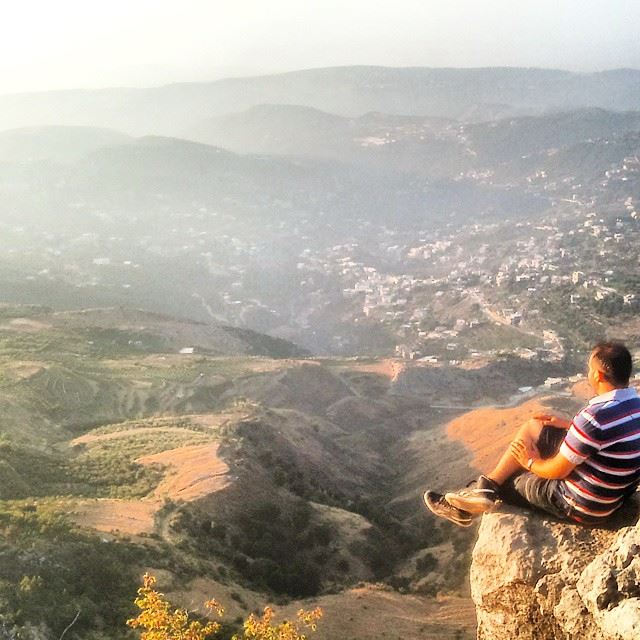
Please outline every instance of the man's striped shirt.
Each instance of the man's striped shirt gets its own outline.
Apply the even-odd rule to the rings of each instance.
[[[624,497],[634,491],[640,480],[640,397],[633,387],[614,390],[591,399],[587,406],[575,416],[560,449],[560,453],[571,462],[577,465],[568,477],[559,482],[558,490],[563,500],[574,508],[576,518],[592,521],[607,517],[621,505]]]

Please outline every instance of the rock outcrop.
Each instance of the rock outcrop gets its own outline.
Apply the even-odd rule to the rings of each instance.
[[[640,526],[637,515],[638,504],[635,500],[607,529],[582,527],[558,522],[542,514],[506,506],[483,517],[473,555],[471,570],[471,589],[477,612],[479,640],[525,639],[532,640],[636,640],[640,637]]]

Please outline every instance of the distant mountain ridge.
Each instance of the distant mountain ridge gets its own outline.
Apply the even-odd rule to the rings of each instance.
[[[306,351],[289,342],[252,331],[214,322],[206,323],[172,317],[168,315],[141,310],[117,308],[103,308],[77,311],[58,312],[42,318],[61,329],[76,329],[80,330],[91,328],[114,333],[116,343],[119,332],[125,335],[130,332],[138,334],[146,340],[154,341],[170,351],[177,351],[183,347],[192,348],[196,352],[227,356],[232,355],[264,356],[269,357],[303,357],[309,355]]]
[[[278,104],[260,104],[242,112],[208,119],[185,131],[183,137],[204,143],[219,146],[240,153],[256,153],[329,157],[345,160],[345,154],[352,155],[360,150],[383,145],[389,142],[389,132],[400,132],[404,129],[403,137],[424,132],[432,139],[434,133],[457,125],[456,121],[446,118],[395,115],[376,112],[369,112],[357,117],[340,116],[307,106]]]
[[[156,88],[142,89],[122,88],[31,93],[0,96],[0,130],[18,127],[67,124],[113,128],[134,135],[151,134],[178,135],[187,127],[184,115],[188,113],[194,124],[206,118],[244,110],[263,103],[296,104],[351,117],[374,111],[396,114],[459,118],[479,121],[498,116],[537,114],[550,110],[596,107],[619,111],[640,109],[640,70],[624,69],[586,74],[555,70],[511,68],[449,69],[354,66],[296,71],[282,74],[249,78],[232,78],[209,83],[174,84]]]
[[[541,152],[554,151],[586,142],[611,139],[640,131],[640,111],[617,112],[591,108],[465,124],[449,119],[369,113],[357,118],[340,117],[306,107],[287,105],[259,105],[244,112],[206,120],[186,133],[185,137],[204,143],[220,146],[238,153],[258,153],[276,155],[293,155],[330,158],[436,177],[456,174],[473,169],[481,170],[499,163],[510,163]]]
[[[293,156],[353,163],[387,172],[414,173],[435,178],[455,176],[462,172],[507,163],[518,165],[539,154],[556,153],[584,143],[612,142],[640,131],[640,111],[614,112],[597,107],[465,124],[451,119],[370,112],[356,118],[343,117],[313,108],[296,105],[261,104],[242,112],[207,119],[189,128],[178,138],[155,136],[132,137],[111,129],[77,126],[32,127],[0,131],[0,161],[8,166],[44,162],[85,165],[89,176],[94,170],[110,172],[104,163],[126,158],[127,164],[125,183],[132,167],[144,160],[152,163],[145,171],[161,171],[163,184],[181,175],[187,180],[203,171],[203,162],[225,173],[253,166],[261,173],[266,154],[272,167],[291,171],[291,160],[276,156]],[[235,154],[260,154],[260,158],[243,157]]]
[[[98,149],[110,146],[126,145],[133,141],[131,137],[117,131],[103,128],[75,126],[43,126],[12,129],[0,132],[0,162],[35,162],[52,160],[58,162],[73,162]]]

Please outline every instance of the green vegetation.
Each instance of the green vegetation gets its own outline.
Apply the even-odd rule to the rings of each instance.
[[[110,440],[102,440],[90,445],[87,450],[72,458],[67,464],[67,486],[74,494],[93,497],[130,498],[142,497],[151,492],[157,485],[163,474],[162,469],[157,466],[141,465],[134,461],[139,457],[179,447],[210,442],[211,438],[201,433],[185,431],[184,433],[150,433],[144,431]]]
[[[0,409],[0,553],[7,563],[0,571],[0,629],[22,634],[26,640],[38,635],[29,625],[57,638],[81,611],[65,637],[74,640],[113,639],[118,620],[131,615],[132,584],[146,566],[167,570],[177,591],[198,575],[267,592],[277,598],[306,597],[340,589],[364,578],[384,581],[400,590],[412,589],[412,581],[394,576],[397,565],[416,551],[442,541],[442,531],[407,520],[389,507],[401,476],[384,463],[406,426],[402,421],[389,422],[393,405],[375,405],[385,419],[367,418],[352,424],[332,424],[323,413],[330,405],[355,392],[353,400],[384,397],[389,387],[386,377],[350,369],[350,360],[303,367],[246,357],[183,356],[156,352],[157,343],[130,344],[133,333],[88,328],[67,330],[32,325],[15,340],[0,328]],[[168,469],[136,462],[142,456],[216,441],[234,479],[225,489],[191,504],[168,500],[156,515],[154,532],[137,536],[137,542],[81,532],[60,514],[73,513],[86,498],[134,500],[150,495]],[[248,417],[213,428],[188,415],[241,407]],[[271,398],[285,406],[307,397],[316,415],[290,409],[269,409]],[[462,561],[451,570],[450,585],[458,582]],[[111,605],[109,615],[101,611],[106,597]],[[248,601],[236,591],[236,600],[245,608]],[[244,396],[259,398],[261,403],[242,400]]]
[[[140,636],[141,640],[205,640],[211,636],[221,639],[225,636],[223,625],[217,621],[193,619],[185,609],[174,609],[165,597],[155,589],[156,578],[146,573],[143,579],[143,586],[139,588],[135,604],[139,610],[138,617],[127,620],[127,625],[135,629],[142,629]],[[295,621],[284,621],[277,625],[271,624],[275,613],[271,608],[266,607],[261,618],[252,613],[243,624],[243,632],[241,636],[234,634],[231,640],[307,640],[303,631],[315,631],[318,621],[322,616],[322,611],[319,607],[311,611],[299,610]],[[219,618],[225,613],[217,601],[210,599],[203,604],[211,617]]]
[[[35,318],[51,312],[51,308],[39,305],[10,305],[2,304],[0,307],[0,320],[9,320],[17,318]]]
[[[524,333],[515,327],[495,324],[486,322],[466,331],[459,337],[468,350],[483,350],[510,351],[518,347],[523,348],[535,349],[542,346],[542,340],[534,336]]]
[[[330,527],[317,521],[308,503],[302,500],[285,501],[277,503],[248,504],[234,519],[216,523],[207,514],[192,508],[182,509],[178,528],[192,539],[197,553],[207,556],[213,553],[227,562],[254,588],[297,597],[316,595],[320,588],[321,560],[318,556],[318,551],[326,549],[332,539],[332,531]]]
[[[58,492],[53,488],[67,480],[66,461],[62,456],[47,453],[34,449],[12,444],[4,437],[0,443],[0,499],[6,500],[26,498],[30,496],[36,497],[54,495]]]
[[[136,578],[136,567],[151,559],[146,548],[125,543],[102,542],[99,538],[74,531],[59,513],[62,505],[26,502],[18,503],[0,503],[0,553],[4,559],[0,566],[0,600],[2,607],[0,626],[18,637],[32,638],[27,629],[42,628],[57,638],[79,612],[77,621],[68,637],[78,639],[95,639],[112,637],[109,630],[119,627],[132,610],[130,603]],[[109,606],[104,606],[107,593]]]
[[[251,355],[260,356],[266,356],[274,358],[291,358],[302,357],[310,354],[290,342],[253,331],[236,327],[225,327],[225,330],[231,335],[240,338],[250,346],[250,351]]]
[[[161,479],[164,471],[156,465],[142,465],[134,461],[139,457],[183,446],[212,442],[212,435],[201,431],[184,428],[184,431],[150,432],[146,429],[127,431],[112,439],[99,439],[86,445],[78,446],[76,454],[48,453],[32,448],[10,443],[6,438],[0,441],[0,478],[3,482],[0,488],[0,499],[25,498],[29,496],[61,496],[127,498],[140,498],[151,492]]]
[[[131,357],[131,352],[152,353],[161,353],[167,349],[167,343],[159,336],[140,331],[126,331],[115,329],[106,329],[93,327],[78,331],[88,345],[91,355],[98,358],[109,357]]]
[[[235,499],[217,496],[209,506],[184,505],[174,528],[182,535],[184,547],[200,557],[219,557],[232,567],[248,587],[294,597],[314,595],[329,585],[349,584],[351,561],[368,567],[373,578],[399,587],[393,575],[397,562],[428,544],[437,544],[443,539],[440,531],[426,525],[425,519],[418,519],[415,524],[400,521],[388,507],[393,485],[399,479],[393,474],[378,474],[377,482],[353,492],[341,490],[322,471],[300,457],[300,453],[281,434],[287,427],[280,422],[284,416],[267,410],[246,421],[227,427],[221,437],[228,455],[233,451],[232,459],[246,461],[234,469],[244,490],[238,487]],[[359,514],[368,524],[359,536],[347,543],[335,520],[310,507],[310,503],[335,506],[346,514]],[[391,446],[392,436],[380,429],[370,431],[361,447],[376,449]],[[324,437],[321,430],[314,430],[311,423],[310,431],[316,439]],[[341,443],[347,456],[353,444]],[[302,424],[296,424],[297,432],[303,431]],[[461,584],[456,576],[455,586]]]
[[[131,637],[131,633],[121,632],[123,621],[135,613],[132,602],[142,566],[150,566],[171,571],[179,580],[188,580],[194,577],[195,568],[169,545],[145,545],[124,540],[109,540],[75,529],[64,517],[65,503],[58,500],[0,501],[0,551],[3,561],[0,565],[0,629],[11,637],[29,639],[37,637],[60,637],[65,628],[75,620],[66,637],[72,640],[102,640]]]
[[[596,342],[604,338],[606,329],[604,323],[597,317],[596,308],[580,308],[576,305],[571,305],[566,302],[573,290],[569,285],[552,290],[545,298],[543,305],[543,311],[545,320],[555,326],[564,337],[568,343],[578,349],[587,350]]]

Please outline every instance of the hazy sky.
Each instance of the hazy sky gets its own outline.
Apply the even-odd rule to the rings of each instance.
[[[0,28],[0,93],[40,89],[115,86],[148,86],[176,81],[211,80],[221,77],[336,65],[367,64],[395,66],[536,66],[588,71],[625,67],[640,68],[640,1],[634,0],[321,0],[22,0],[4,3]]]

